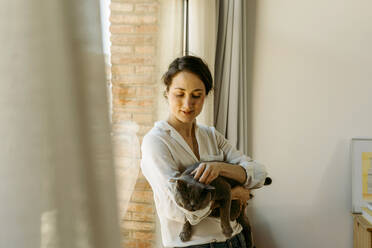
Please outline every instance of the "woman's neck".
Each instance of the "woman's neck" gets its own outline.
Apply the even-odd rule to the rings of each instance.
[[[187,138],[192,137],[193,125],[195,121],[194,121],[190,123],[185,123],[181,122],[178,120],[174,118],[170,117],[168,117],[167,122],[181,134],[182,136]]]

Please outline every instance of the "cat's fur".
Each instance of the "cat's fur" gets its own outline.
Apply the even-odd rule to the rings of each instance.
[[[210,215],[214,217],[220,217],[221,221],[221,228],[223,233],[227,238],[231,237],[233,231],[230,224],[230,220],[235,220],[242,225],[244,235],[246,240],[250,240],[251,231],[249,221],[245,213],[245,209],[248,203],[243,203],[239,200],[231,200],[231,189],[236,186],[241,185],[236,181],[225,177],[219,176],[208,185],[203,184],[194,179],[191,173],[194,169],[198,167],[199,163],[188,168],[179,176],[170,180],[175,183],[173,189],[175,196],[175,202],[181,207],[189,211],[194,211],[204,209],[212,200],[214,208]],[[192,226],[186,218],[185,223],[181,232],[179,235],[181,240],[185,242],[191,238],[192,232]],[[272,182],[268,177],[264,184],[269,184]]]

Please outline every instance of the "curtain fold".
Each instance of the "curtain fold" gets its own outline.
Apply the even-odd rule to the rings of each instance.
[[[159,23],[159,29],[157,45],[157,54],[161,55],[156,57],[157,65],[158,65],[157,70],[158,74],[157,79],[158,84],[157,111],[157,120],[165,120],[168,116],[168,107],[167,102],[163,95],[165,87],[161,80],[162,75],[166,72],[170,63],[176,58],[182,56],[183,32],[183,18],[182,14],[183,8],[183,1],[165,0],[160,0]]]
[[[190,55],[201,57],[207,64],[213,76],[215,58],[217,29],[216,18],[216,0],[205,0],[201,1],[197,0],[189,0],[189,49]],[[213,90],[208,96],[205,101],[202,112],[197,119],[199,123],[211,126],[213,125],[213,105],[214,95],[213,97]]]
[[[249,109],[248,100],[247,73],[246,75],[247,63],[247,58],[246,23],[245,19],[247,14],[245,1],[241,0],[234,0],[228,1],[220,0],[218,3],[218,20],[216,54],[215,63],[215,87],[214,110],[214,124],[217,130],[223,134],[240,150],[247,154],[248,152],[248,115]]]
[[[70,247],[120,247],[114,169],[112,159],[110,132],[106,94],[106,84],[99,18],[99,1],[16,0],[0,2],[0,28],[2,32],[0,39],[4,52],[0,62],[1,81],[0,88],[0,111],[1,115],[0,130],[0,179],[2,183],[0,194],[2,205],[0,209],[0,247]]]

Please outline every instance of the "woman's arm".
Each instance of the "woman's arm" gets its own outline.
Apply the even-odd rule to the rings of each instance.
[[[245,155],[240,151],[235,148],[225,137],[216,130],[212,128],[216,141],[219,150],[223,151],[224,157],[224,162],[205,162],[200,164],[198,168],[194,170],[195,178],[204,183],[209,183],[220,175],[233,179],[243,184],[244,188],[258,188],[263,186],[267,173],[264,166]]]
[[[222,162],[204,162],[199,165],[191,174],[195,174],[194,177],[197,180],[202,183],[208,184],[211,182],[220,175],[225,177],[230,178],[242,184],[246,182],[247,177],[245,169],[241,166],[231,166],[233,165],[228,163]]]

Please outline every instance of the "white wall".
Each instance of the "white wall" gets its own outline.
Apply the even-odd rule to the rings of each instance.
[[[272,186],[256,191],[256,199],[251,203],[250,211],[257,247],[263,248],[330,247],[346,248],[352,247],[351,191],[351,172],[349,162],[349,142],[352,137],[372,136],[372,2],[367,0],[348,1],[344,0],[315,0],[311,1],[283,0],[276,1],[261,0],[257,2],[256,19],[256,27],[252,95],[252,156],[265,164],[273,180]]]

